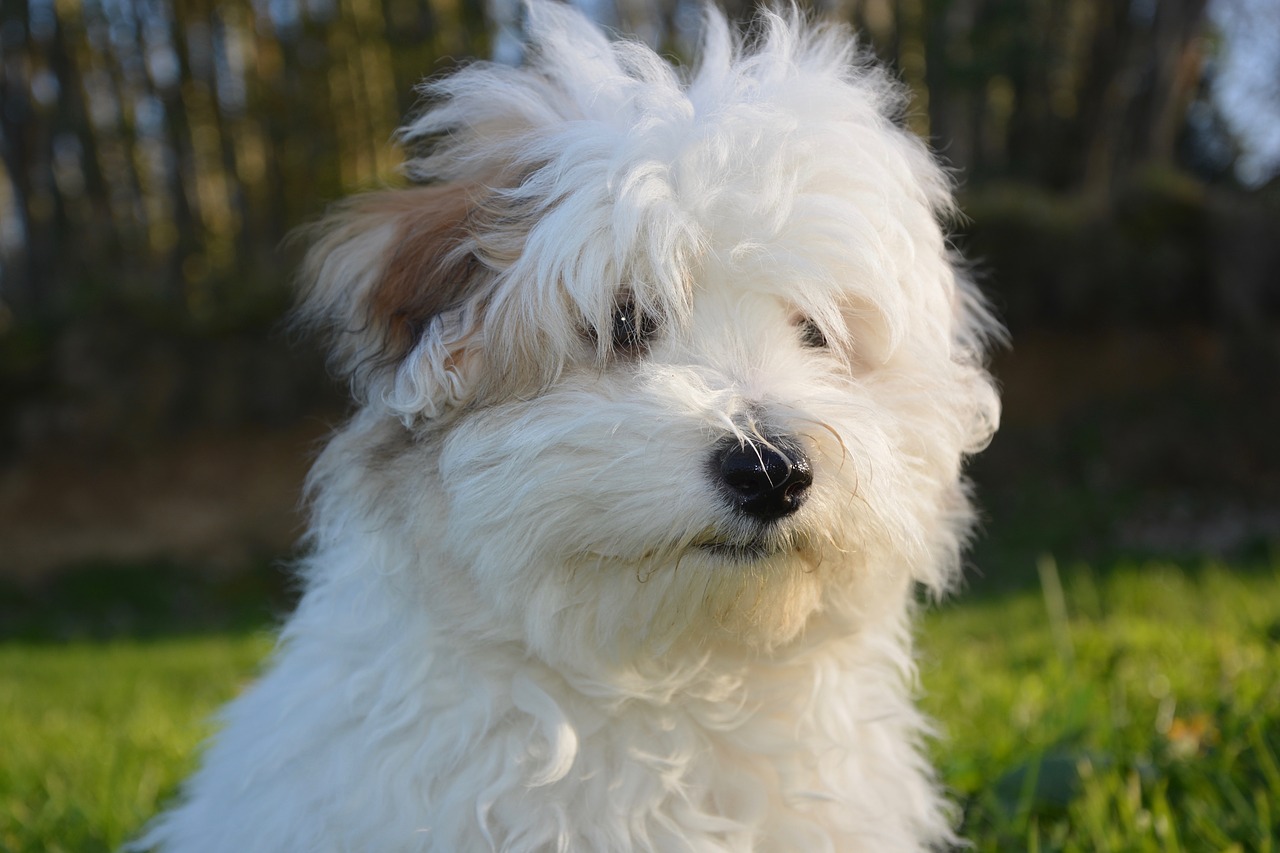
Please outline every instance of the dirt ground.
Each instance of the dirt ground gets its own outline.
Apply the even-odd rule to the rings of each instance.
[[[95,562],[118,563],[164,559],[185,562],[214,570],[231,570],[253,559],[287,553],[302,531],[301,488],[310,463],[330,428],[317,420],[287,429],[188,436],[151,448],[95,455],[83,451],[25,459],[0,474],[0,574],[19,582],[35,580],[49,572]]]

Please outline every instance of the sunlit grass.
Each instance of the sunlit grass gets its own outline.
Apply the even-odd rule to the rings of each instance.
[[[271,644],[266,634],[245,632],[233,635],[137,642],[52,644],[0,643],[0,850],[49,853],[115,850],[154,813],[158,802],[192,766],[195,747],[207,733],[206,720],[250,675]]]
[[[947,781],[966,804],[966,832],[983,850],[1274,850],[1280,828],[1280,588],[1280,573],[1274,565],[1255,571],[1213,565],[1192,571],[1156,563],[1119,566],[1102,576],[1085,566],[1059,567],[1046,558],[1041,564],[1042,590],[995,600],[962,602],[929,615],[923,630],[922,667],[927,709],[944,724],[948,737],[936,750]]]
[[[1046,559],[1040,563],[1041,587],[996,597],[966,596],[928,613],[921,628],[921,670],[926,707],[947,733],[934,750],[948,785],[964,807],[964,831],[978,850],[1273,851],[1280,828],[1280,575],[1278,566],[1181,568],[1157,563],[1121,565],[1102,570],[1056,564]],[[210,713],[251,678],[272,641],[264,632],[240,630],[200,637],[60,643],[29,641],[0,643],[0,849],[7,851],[91,851],[115,849],[150,817],[190,769]]]

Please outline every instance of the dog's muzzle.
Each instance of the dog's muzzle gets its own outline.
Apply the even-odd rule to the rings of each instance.
[[[738,511],[761,522],[771,522],[792,514],[804,503],[813,480],[809,458],[795,439],[765,435],[744,442],[735,437],[729,437],[716,446],[711,459],[712,474]]]

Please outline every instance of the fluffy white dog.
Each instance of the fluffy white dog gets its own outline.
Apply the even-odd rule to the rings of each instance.
[[[266,675],[224,711],[222,728],[176,807],[155,821],[140,845],[175,851],[894,851],[951,843],[954,816],[920,747],[928,726],[914,707],[911,615],[917,586],[941,592],[954,582],[971,512],[960,467],[994,432],[999,406],[982,354],[995,326],[950,256],[939,220],[952,214],[949,180],[921,142],[900,128],[901,89],[859,53],[847,31],[772,13],[743,41],[712,11],[697,69],[677,71],[641,44],[611,41],[569,8],[533,0],[529,60],[520,70],[478,63],[424,87],[433,105],[403,131],[415,186],[353,198],[317,227],[305,272],[304,316],[332,331],[337,365],[350,377],[360,408],[320,457],[310,482],[314,519],[303,597]]]

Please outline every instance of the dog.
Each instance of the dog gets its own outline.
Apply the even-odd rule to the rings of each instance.
[[[530,0],[528,59],[519,69],[478,62],[423,85],[427,106],[401,130],[409,186],[374,191],[343,202],[308,232],[300,317],[329,336],[335,369],[350,381],[357,408],[319,456],[308,484],[312,517],[301,598],[264,675],[221,713],[219,730],[174,807],[151,823],[137,847],[173,851],[887,851],[940,848],[956,842],[956,814],[923,750],[932,729],[915,706],[911,620],[922,599],[954,588],[974,515],[962,466],[995,432],[1000,404],[984,359],[1001,332],[943,233],[954,212],[950,175],[902,124],[904,88],[867,58],[846,28],[812,22],[796,11],[764,11],[745,35],[708,9],[698,64],[678,69],[638,42],[612,40],[576,12],[548,0]]]

